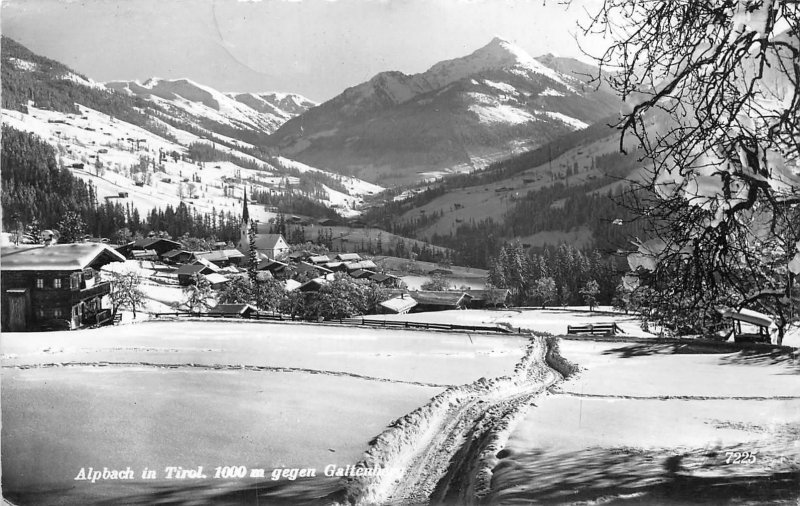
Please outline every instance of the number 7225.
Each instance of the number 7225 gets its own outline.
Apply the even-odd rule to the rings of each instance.
[[[757,459],[756,452],[738,452],[726,451],[725,454],[727,456],[726,460],[726,464],[754,464]]]

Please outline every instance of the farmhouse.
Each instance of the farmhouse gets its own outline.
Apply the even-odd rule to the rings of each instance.
[[[414,308],[414,312],[436,311],[458,309],[466,309],[472,298],[469,294],[463,292],[451,291],[417,291],[410,292],[410,296],[418,303]]]
[[[112,317],[111,309],[104,307],[104,298],[111,293],[111,282],[101,282],[97,273],[101,267],[111,262],[123,262],[125,258],[107,245],[95,243],[68,244],[3,247],[0,251],[0,259],[2,263],[2,331],[22,331],[50,327],[74,329],[89,325],[109,322]]]

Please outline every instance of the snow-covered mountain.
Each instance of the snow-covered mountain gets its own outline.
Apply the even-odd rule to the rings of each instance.
[[[239,212],[246,188],[252,199],[254,191],[277,197],[289,195],[314,201],[333,209],[343,216],[357,216],[366,196],[381,192],[383,187],[352,178],[329,173],[287,158],[272,156],[246,140],[252,135],[266,136],[263,126],[267,116],[281,122],[314,104],[298,95],[275,93],[251,95],[263,112],[244,103],[242,94],[228,95],[187,80],[151,80],[144,83],[98,83],[58,62],[36,54],[9,38],[2,37],[2,124],[18,130],[35,134],[55,148],[60,163],[77,177],[94,183],[99,201],[128,205],[143,215],[156,208],[175,207],[182,201],[199,213]],[[270,213],[262,206],[252,206],[251,216],[265,220]]]
[[[254,130],[270,134],[286,121],[317,104],[297,94],[271,93],[254,94],[250,93],[223,93],[211,87],[186,79],[167,79],[151,78],[144,82],[134,81],[119,81],[106,83],[107,87],[116,91],[138,96],[155,102],[165,109],[184,114],[201,121],[205,120],[239,129]]]
[[[429,176],[474,169],[518,151],[535,147],[564,133],[580,128],[619,111],[621,103],[609,93],[586,85],[587,76],[572,71],[589,66],[573,60],[556,58],[550,55],[535,60],[518,46],[496,37],[490,43],[467,56],[437,63],[422,74],[408,75],[395,71],[385,72],[286,122],[270,139],[285,155],[316,166],[336,171],[355,174],[367,180],[403,183]]]

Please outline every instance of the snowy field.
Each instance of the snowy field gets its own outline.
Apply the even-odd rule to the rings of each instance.
[[[155,321],[75,332],[5,333],[2,339],[2,453],[4,494],[17,504],[120,504],[186,503],[244,504],[297,502],[321,497],[332,491],[336,481],[320,475],[326,465],[355,465],[373,437],[382,432],[389,423],[425,403],[448,386],[511,373],[527,342],[519,336],[468,335],[414,331],[383,331],[335,326],[224,321]],[[133,481],[75,481],[81,468],[133,469],[137,474]],[[266,470],[265,478],[213,479],[216,466],[238,466]],[[319,471],[315,478],[271,481],[269,472],[282,467],[309,467]],[[166,466],[203,467],[208,479],[165,479]],[[145,467],[159,470],[156,480],[144,480],[139,476]]]
[[[380,331],[342,326],[236,321],[156,321],[75,332],[5,333],[0,347],[4,366],[46,363],[89,362],[113,362],[167,364],[224,365],[305,369],[352,374],[384,379],[446,386],[468,383],[482,377],[494,377],[509,373],[523,352],[528,340],[520,336],[486,335],[394,330]]]
[[[789,354],[751,353],[694,353],[687,346],[561,341],[561,354],[585,368],[579,376],[561,385],[549,396],[532,408],[513,433],[494,473],[492,501],[506,504],[626,502],[684,504],[701,502],[754,504],[771,503],[793,504],[800,491],[800,366]]]
[[[640,324],[635,316],[618,313],[596,312],[569,308],[565,309],[517,309],[495,310],[454,310],[396,315],[371,315],[364,318],[379,320],[392,320],[437,323],[448,323],[464,325],[509,325],[516,330],[546,332],[555,335],[566,334],[568,325],[581,325],[616,322],[628,337],[656,337],[652,334],[641,330]]]
[[[260,483],[271,481],[269,474],[276,468],[316,468],[320,475],[313,479],[299,478],[290,494],[321,494],[334,478],[324,479],[320,474],[326,465],[348,466],[357,462],[371,437],[381,432],[389,422],[424,403],[441,389],[411,385],[309,373],[101,367],[4,369],[2,377],[3,492],[18,504],[89,504],[99,502],[152,504],[160,497],[207,499],[236,492],[250,504],[256,495],[247,491]],[[86,482],[74,480],[82,468],[134,469],[135,480]],[[214,479],[216,466],[244,466],[248,469],[266,469],[266,478]],[[192,469],[201,466],[208,479],[167,480],[167,465]],[[142,480],[140,474],[146,468],[158,470],[157,480]]]

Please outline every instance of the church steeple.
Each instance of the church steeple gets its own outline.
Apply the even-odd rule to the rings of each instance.
[[[248,226],[250,221],[248,209],[247,204],[247,195],[246,188],[245,186],[244,193],[243,204],[242,217],[242,221],[243,225]]]

